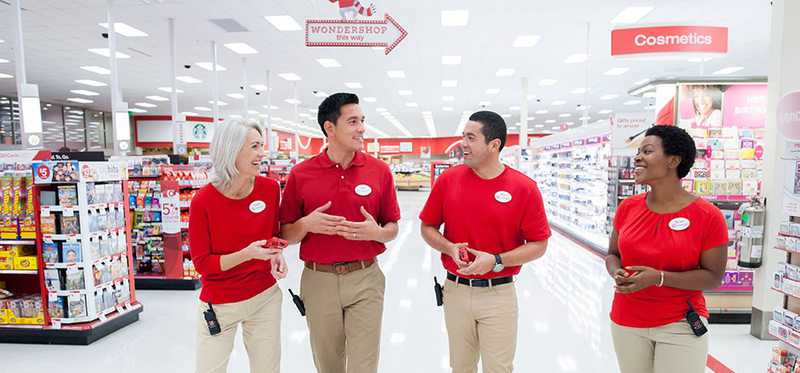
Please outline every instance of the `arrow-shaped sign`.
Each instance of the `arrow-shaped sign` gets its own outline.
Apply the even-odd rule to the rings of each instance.
[[[306,46],[311,47],[384,47],[386,56],[407,36],[406,30],[397,23],[389,14],[385,14],[384,20],[306,20]]]

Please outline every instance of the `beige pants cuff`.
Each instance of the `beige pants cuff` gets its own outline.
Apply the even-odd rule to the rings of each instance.
[[[282,294],[277,284],[263,292],[249,299],[240,302],[212,305],[221,329],[221,333],[211,336],[202,313],[210,307],[204,302],[199,303],[197,338],[196,373],[226,373],[238,326],[242,325],[244,345],[248,355],[251,373],[280,373],[280,360],[281,346],[280,329]]]

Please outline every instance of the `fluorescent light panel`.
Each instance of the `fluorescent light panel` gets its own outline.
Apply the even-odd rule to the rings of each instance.
[[[80,98],[68,98],[65,100],[72,102],[78,103],[85,104],[93,103],[94,101],[92,100]]]
[[[342,66],[336,59],[330,58],[319,58],[315,60],[323,67],[328,68],[333,68],[342,67]]]
[[[69,92],[76,94],[87,96],[97,96],[100,94],[97,92],[86,90],[72,90]]]
[[[189,84],[197,84],[202,83],[202,80],[189,76],[179,76],[175,78],[177,79],[176,80]]]
[[[298,75],[294,73],[281,73],[277,75],[288,81],[300,81],[302,78]]]
[[[199,67],[208,71],[213,71],[213,66],[212,62],[196,62],[195,65]],[[221,65],[217,64],[216,66],[217,72],[226,71],[228,69]]]
[[[619,13],[616,17],[611,20],[611,23],[616,25],[621,24],[631,24],[636,23],[652,11],[655,8],[648,6],[632,6],[626,8]]]
[[[134,104],[136,105],[136,106],[148,108],[152,108],[157,107],[157,105],[145,102],[139,102]]]
[[[346,82],[345,85],[347,88],[354,89],[359,89],[363,88],[363,85],[361,83],[355,82]]]
[[[735,73],[744,69],[743,67],[727,67],[713,72],[713,75],[726,75]]]
[[[264,18],[277,29],[280,31],[293,31],[302,30],[301,26],[298,23],[295,19],[288,15],[279,15],[277,16],[265,16]]]
[[[625,73],[629,70],[629,68],[623,67],[618,67],[610,69],[604,73],[604,75],[613,76],[617,76],[621,75]]]
[[[536,45],[540,41],[541,37],[538,35],[518,35],[512,44],[513,47],[518,48],[532,47]]]
[[[457,10],[443,10],[441,13],[441,24],[446,27],[465,26],[468,24],[469,18],[469,10],[465,9],[461,9]]]
[[[94,87],[100,87],[107,86],[107,84],[105,83],[92,80],[84,79],[80,79],[82,80],[75,80],[75,82],[81,84]]]
[[[224,44],[225,47],[234,52],[241,55],[245,55],[258,54],[259,52],[255,49],[249,45],[243,42],[237,42],[233,43],[228,43]]]
[[[110,75],[110,70],[103,67],[97,66],[81,66],[81,69],[98,74],[103,75]]]
[[[150,35],[134,27],[121,22],[114,22],[114,31],[119,34],[128,37],[146,37]],[[98,25],[108,30],[108,23],[99,23]]]
[[[553,79],[544,79],[539,82],[540,87],[541,86],[552,86],[556,84],[557,82],[557,80]]]
[[[145,98],[149,100],[162,102],[165,101],[169,101],[169,99],[161,96],[153,95],[155,96],[146,96]]]
[[[582,53],[578,53],[568,56],[564,61],[564,63],[570,64],[579,63],[585,62],[588,58],[587,54]]]
[[[92,48],[87,50],[89,51],[89,52],[100,55],[107,58],[110,57],[110,50],[107,48]],[[116,58],[119,59],[129,59],[130,55],[117,51],[116,54]]]

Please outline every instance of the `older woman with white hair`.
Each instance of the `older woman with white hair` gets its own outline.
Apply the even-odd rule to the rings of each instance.
[[[286,276],[287,266],[279,247],[269,247],[270,239],[279,233],[278,213],[280,188],[275,180],[259,176],[260,163],[264,154],[263,132],[256,121],[229,121],[217,128],[210,146],[215,174],[212,183],[202,188],[193,199],[190,210],[189,232],[192,258],[203,285],[200,296],[196,367],[197,373],[226,372],[238,325],[242,325],[244,342],[249,358],[251,372],[280,372],[280,327],[282,294],[275,280]]]

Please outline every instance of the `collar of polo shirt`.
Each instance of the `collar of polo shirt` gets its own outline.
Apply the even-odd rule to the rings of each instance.
[[[323,150],[318,158],[322,166],[331,168],[336,166],[337,164],[333,162],[327,154],[325,150]],[[350,166],[356,166],[360,167],[365,165],[365,156],[363,152],[357,151]]]

